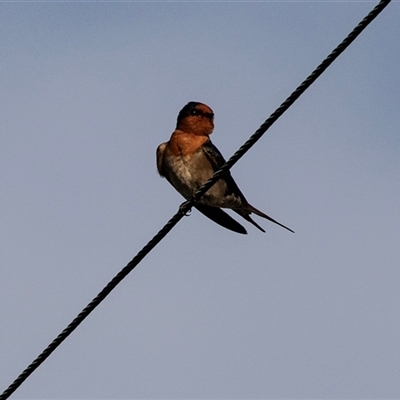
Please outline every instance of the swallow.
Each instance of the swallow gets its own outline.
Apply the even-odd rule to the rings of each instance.
[[[157,168],[161,177],[165,177],[172,186],[187,200],[226,162],[220,151],[211,143],[210,136],[214,129],[214,114],[211,108],[202,103],[192,101],[184,106],[178,115],[176,129],[172,134],[169,141],[159,145],[157,149]],[[201,213],[216,223],[232,231],[243,234],[247,233],[245,228],[222,209],[231,209],[263,232],[266,231],[249,216],[253,213],[270,221],[294,233],[292,230],[250,205],[232,177],[230,171],[227,171],[202,197],[194,206]]]

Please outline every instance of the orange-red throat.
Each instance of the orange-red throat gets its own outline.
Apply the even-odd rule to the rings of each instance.
[[[180,130],[176,130],[172,135],[169,143],[169,147],[172,154],[176,156],[190,156],[196,152],[201,146],[209,140],[208,135],[197,135],[192,133],[188,133]]]

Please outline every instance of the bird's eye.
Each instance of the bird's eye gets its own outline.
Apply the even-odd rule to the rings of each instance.
[[[191,112],[191,115],[198,115],[199,113],[199,111],[195,109],[194,108]]]

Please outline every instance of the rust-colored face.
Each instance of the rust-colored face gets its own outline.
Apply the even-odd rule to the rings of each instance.
[[[211,134],[214,128],[214,114],[211,108],[206,105],[202,103],[194,102],[189,102],[180,112],[178,116],[177,123],[177,130],[180,130],[189,133],[202,136]]]

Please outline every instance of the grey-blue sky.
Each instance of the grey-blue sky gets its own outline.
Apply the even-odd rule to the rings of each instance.
[[[252,204],[296,230],[295,236],[261,220],[268,233],[264,235],[249,226],[246,238],[226,231],[194,212],[173,231],[16,393],[17,398],[162,398],[400,397],[399,255],[400,187],[398,2],[393,3],[233,169],[234,177]],[[206,101],[216,112],[214,142],[227,158],[263,121],[372,7],[372,3],[4,3],[0,4],[2,238],[0,359],[0,386],[4,389],[16,376],[175,212],[182,199],[155,171],[155,146],[167,139],[174,128],[177,113],[188,100]]]

